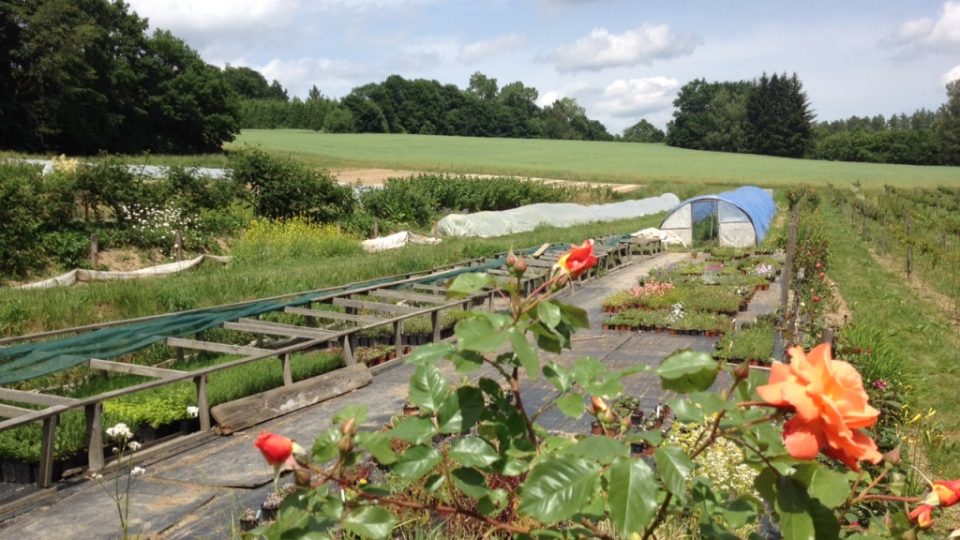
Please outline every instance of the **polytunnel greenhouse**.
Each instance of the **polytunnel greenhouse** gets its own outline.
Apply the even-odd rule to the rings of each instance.
[[[772,195],[766,190],[751,186],[745,186],[735,190],[716,194],[697,196],[684,201],[668,212],[660,227],[661,230],[671,232],[680,238],[685,246],[711,244],[733,247],[748,247],[757,245],[764,239],[776,212],[776,207]]]

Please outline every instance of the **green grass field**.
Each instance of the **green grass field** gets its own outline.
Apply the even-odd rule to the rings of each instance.
[[[819,161],[679,149],[662,145],[583,141],[537,140],[382,134],[326,134],[303,130],[244,130],[234,143],[227,145],[227,150],[249,145],[291,156],[321,167],[379,167],[443,172],[500,174],[627,183],[660,182],[747,183],[773,187],[803,183],[818,184],[849,184],[858,180],[867,186],[880,188],[883,184],[924,187],[940,185],[960,185],[960,167],[934,167]]]

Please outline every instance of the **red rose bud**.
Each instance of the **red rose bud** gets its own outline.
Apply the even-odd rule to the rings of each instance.
[[[353,436],[356,432],[355,419],[351,418],[344,422],[341,426],[340,430],[342,435],[349,436]]]
[[[348,436],[342,436],[338,444],[339,451],[343,454],[349,453],[353,449],[354,445],[352,437]]]
[[[528,267],[523,258],[519,257],[516,261],[513,267],[513,271],[516,275],[521,276],[524,274]]]
[[[582,245],[573,247],[570,251],[560,257],[554,268],[560,268],[572,278],[577,277],[597,263],[597,259],[593,252],[593,240],[586,240]]]
[[[936,495],[939,501],[939,506],[944,507],[952,506],[958,502],[960,502],[960,480],[956,480],[952,481],[935,481],[933,484],[933,491]]]
[[[817,262],[815,265],[815,268],[819,270],[819,268],[820,270],[823,266],[821,262]]]
[[[268,432],[261,432],[253,445],[260,450],[267,463],[271,465],[278,465],[284,463],[290,456],[293,451],[293,441],[283,436]]]
[[[825,275],[825,273],[821,271],[821,272],[818,273],[818,277],[821,279],[824,279]]]
[[[591,414],[597,415],[608,410],[608,406],[602,398],[595,396],[591,397]]]
[[[819,295],[814,295],[812,296],[812,300],[815,304],[816,303],[820,302],[820,298]]]
[[[908,518],[917,524],[919,528],[924,529],[930,528],[933,524],[932,512],[933,508],[931,505],[922,504],[909,513]]]
[[[505,264],[507,268],[512,268],[516,265],[517,261],[517,258],[511,249],[506,258]]]

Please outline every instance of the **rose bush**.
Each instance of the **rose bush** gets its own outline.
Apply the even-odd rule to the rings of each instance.
[[[956,484],[938,483],[919,509],[908,514],[905,504],[922,498],[879,491],[890,467],[859,466],[879,461],[877,450],[863,430],[877,419],[855,368],[830,356],[829,348],[793,349],[790,365],[777,366],[767,381],[745,365],[733,366],[715,361],[709,354],[686,350],[669,355],[658,366],[611,370],[601,361],[586,357],[572,362],[543,361],[542,351],[557,353],[570,347],[573,331],[589,326],[585,311],[555,300],[555,294],[596,262],[589,241],[561,258],[551,279],[529,295],[521,295],[522,259],[511,260],[512,282],[499,284],[487,274],[462,274],[447,288],[450,296],[467,297],[484,289],[501,286],[510,306],[505,312],[472,311],[455,325],[455,343],[434,343],[415,350],[406,360],[416,368],[409,382],[408,400],[419,414],[400,417],[381,429],[365,429],[366,408],[354,405],[335,414],[332,426],[318,434],[310,453],[290,463],[296,444],[266,436],[257,444],[270,464],[285,456],[294,471],[295,486],[282,502],[275,521],[251,532],[250,536],[332,538],[344,534],[367,538],[411,535],[429,529],[445,537],[662,538],[670,524],[694,522],[695,534],[704,539],[736,539],[735,531],[758,530],[759,519],[768,513],[786,540],[848,537],[860,539],[922,534],[932,521],[934,506],[955,502]],[[610,405],[622,396],[624,377],[650,370],[674,397],[667,404],[691,436],[681,441],[664,435],[660,427],[634,426],[631,416]],[[740,450],[723,452],[755,474],[751,490],[712,481],[703,456],[719,445]],[[570,418],[593,417],[604,434],[596,436],[549,432],[538,420],[552,406]],[[557,392],[546,407],[533,412],[524,401],[523,384],[543,376]],[[886,505],[875,517],[850,520],[851,509],[865,504]],[[453,385],[437,365],[448,360],[457,372],[474,376]],[[419,523],[419,531],[393,532]],[[839,461],[813,459],[821,452]]]

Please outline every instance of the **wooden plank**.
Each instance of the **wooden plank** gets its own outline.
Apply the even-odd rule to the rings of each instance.
[[[418,312],[423,310],[420,308],[409,306],[357,300],[342,298],[334,298],[332,304],[347,307],[351,307],[361,309],[365,309],[393,314],[404,315]]]
[[[353,353],[354,345],[354,341],[353,334],[347,334],[342,336],[341,340],[342,348],[342,355],[345,365],[350,366],[356,364],[356,360]]]
[[[284,385],[288,386],[293,384],[292,372],[291,357],[291,353],[286,353],[280,356],[282,368],[282,376]]]
[[[417,302],[430,303],[438,305],[444,304],[449,301],[443,296],[428,294],[424,294],[402,290],[383,289],[371,291],[368,294],[375,297],[388,298]]]
[[[315,339],[328,337],[332,337],[334,333],[317,329],[306,327],[266,321],[262,321],[253,319],[242,318],[235,322],[225,322],[222,328],[251,333],[279,336]]]
[[[0,404],[0,417],[9,418],[14,418],[18,416],[35,412],[34,410],[19,407],[5,404]]]
[[[135,364],[118,362],[96,359],[90,359],[88,363],[90,368],[100,370],[158,378],[165,378],[186,373],[180,370],[175,370],[145,366]]]
[[[103,411],[102,402],[90,405],[86,405],[85,410],[86,424],[88,439],[88,469],[91,471],[97,471],[103,468],[104,463],[102,419]]]
[[[226,354],[235,354],[248,356],[270,352],[270,349],[265,349],[247,346],[235,345],[213,342],[171,337],[166,340],[166,345],[180,349],[187,349]]]
[[[442,295],[446,294],[447,290],[445,287],[434,285],[421,284],[413,284],[411,288],[415,289],[437,293]]]
[[[54,415],[43,419],[41,439],[41,451],[37,483],[40,488],[44,488],[49,487],[52,483],[55,444],[56,440],[56,432],[59,421],[59,415]]]
[[[290,386],[281,387],[215,406],[211,411],[221,433],[228,434],[332,398],[368,384],[372,381],[372,375],[365,365],[355,364],[350,366],[297,382]]]
[[[545,243],[539,247],[532,255],[532,257],[536,259],[540,257],[550,248],[551,244],[549,243]]]
[[[69,398],[55,395],[24,391],[7,388],[0,388],[0,400],[49,406],[62,405],[70,405],[78,402],[78,399]]]
[[[338,312],[295,307],[287,307],[284,311],[288,313],[300,315],[320,319],[336,320],[341,321],[356,322],[364,324],[373,324],[384,321],[384,319],[371,316],[358,315]]]

